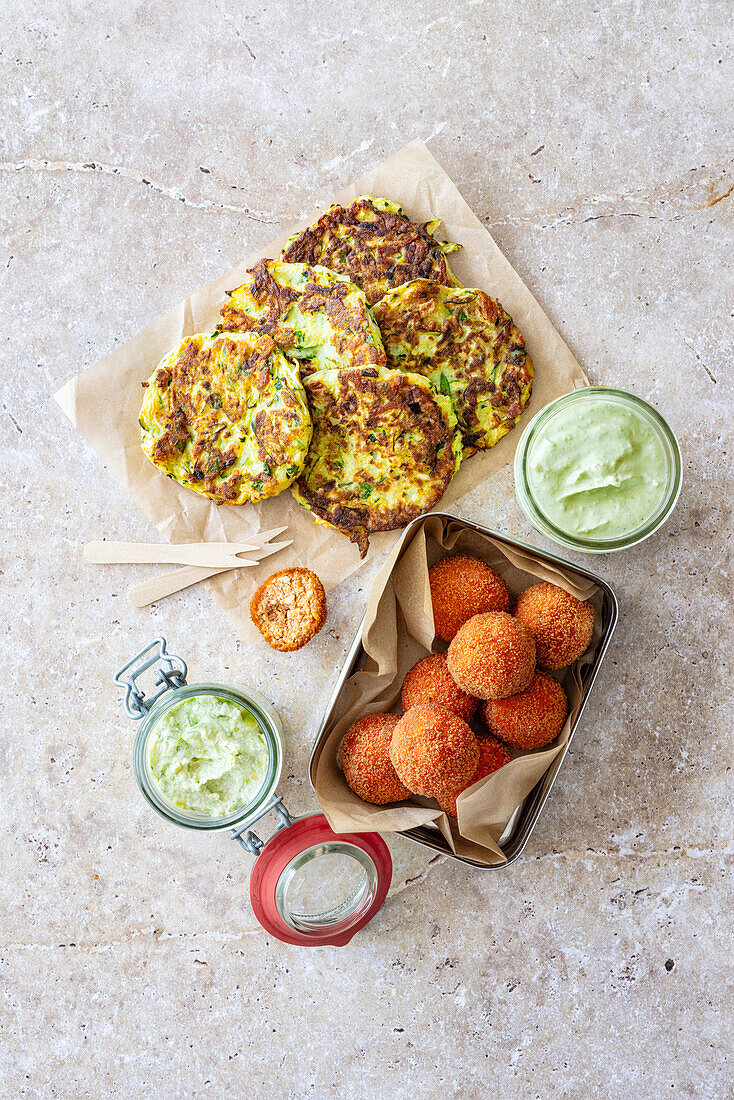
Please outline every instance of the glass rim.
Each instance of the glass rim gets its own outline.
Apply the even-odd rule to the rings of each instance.
[[[216,682],[202,682],[183,686],[165,693],[144,717],[136,736],[133,751],[133,765],[136,781],[143,796],[151,807],[166,820],[180,827],[198,831],[219,831],[244,825],[261,810],[267,800],[275,790],[280,778],[283,760],[282,729],[279,717],[267,700],[256,691]],[[173,805],[158,788],[149,771],[147,747],[149,739],[159,719],[171,708],[186,699],[198,695],[213,695],[235,703],[250,713],[257,723],[264,737],[268,750],[268,763],[265,777],[256,794],[247,802],[226,816],[211,818],[186,812]]]
[[[603,386],[589,386],[578,388],[560,396],[537,412],[526,426],[519,441],[514,460],[514,478],[516,498],[525,516],[538,531],[564,547],[586,553],[608,553],[636,545],[652,535],[663,525],[675,507],[682,487],[682,459],[679,443],[672,429],[660,412],[647,400],[627,390]],[[611,398],[635,408],[653,428],[664,448],[668,469],[668,484],[658,507],[644,522],[625,534],[606,539],[594,539],[571,535],[552,522],[541,509],[530,490],[526,467],[527,458],[531,445],[545,425],[560,407],[574,402],[594,400],[600,397]]]
[[[336,932],[348,927],[360,918],[370,907],[374,901],[378,886],[378,874],[375,862],[366,851],[346,841],[337,839],[332,842],[320,842],[310,845],[301,851],[288,862],[279,875],[275,891],[276,906],[281,917],[294,931],[306,933],[324,930]],[[360,868],[362,875],[356,886],[339,901],[333,903],[321,912],[310,914],[297,910],[293,905],[290,895],[298,874],[317,858],[328,858],[334,855],[348,856]]]

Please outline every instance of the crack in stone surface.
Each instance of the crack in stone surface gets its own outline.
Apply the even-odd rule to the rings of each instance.
[[[154,926],[132,930],[126,935],[108,941],[55,943],[11,942],[0,945],[0,956],[4,952],[34,950],[48,952],[63,950],[82,951],[92,954],[99,954],[127,946],[137,940],[172,941],[184,942],[189,940],[206,941],[222,946],[234,944],[244,938],[269,934],[261,927],[231,931],[204,930],[200,931],[166,932]],[[541,862],[563,860],[599,860],[629,858],[647,859],[652,858],[728,859],[734,856],[734,851],[727,849],[674,848],[670,849],[637,851],[629,849],[603,850],[588,848],[583,850],[568,849],[563,851],[544,853],[534,857],[525,857],[524,864],[527,869]],[[447,861],[447,857],[439,853],[419,875],[406,879],[391,897],[403,892],[407,885],[424,880],[433,867]],[[515,870],[523,868],[521,863]]]
[[[684,343],[689,349],[714,385],[717,385],[717,378],[702,359],[696,350],[694,345],[686,338],[682,337]]]
[[[266,933],[260,926],[256,928],[229,932],[213,931],[164,932],[153,927],[149,928],[132,930],[128,934],[113,940],[106,941],[102,940],[90,943],[76,942],[53,944],[17,942],[0,945],[0,952],[28,950],[37,950],[50,952],[61,950],[76,950],[91,953],[101,953],[128,945],[137,939],[153,939],[157,941],[212,940],[221,945],[237,941],[243,938]]]
[[[436,864],[445,862],[449,858],[441,853],[437,853],[428,863],[425,868],[417,872],[417,874],[405,879],[393,890],[391,890],[390,897],[394,897],[403,892],[409,886],[424,881],[428,876],[431,870]]]
[[[671,208],[670,220],[679,220],[685,216],[710,208],[734,192],[734,185],[725,193],[702,205],[694,203],[691,191],[706,185],[713,191],[717,182],[730,170],[731,164],[718,168],[693,168],[677,180],[646,193],[643,187],[612,194],[602,194],[585,198],[561,209],[503,218],[492,221],[485,219],[485,225],[490,229],[503,226],[553,229],[569,225],[583,224],[605,218],[626,217],[657,219],[668,213],[667,208]],[[647,207],[646,211],[623,210],[615,209],[617,203]],[[594,208],[606,204],[612,208],[597,214],[593,213]]]
[[[490,221],[488,215],[484,220],[488,230],[504,226],[552,229],[610,218],[629,217],[659,219],[669,204],[677,204],[670,220],[678,220],[685,216],[711,208],[734,193],[734,185],[722,194],[703,204],[683,203],[684,194],[706,182],[711,192],[730,167],[728,163],[719,169],[692,168],[675,184],[669,184],[647,193],[642,187],[618,193],[590,196],[559,210],[500,218]],[[113,165],[91,160],[78,162],[28,158],[20,161],[0,162],[0,171],[70,172],[93,173],[124,178],[149,188],[156,193],[195,209],[207,211],[220,210],[241,215],[264,224],[275,224],[283,220],[293,220],[299,216],[278,215],[272,211],[262,211],[208,199],[196,200],[187,197],[180,188],[166,186],[122,165]],[[656,208],[658,213],[613,209],[596,214],[588,212],[605,203],[613,207],[617,202]],[[326,171],[368,148],[373,142],[366,142],[346,156],[337,157],[324,166]],[[542,144],[531,156],[544,149]],[[204,172],[211,175],[211,169],[205,168]],[[698,172],[706,173],[705,179],[701,176]]]
[[[242,215],[250,219],[266,224],[277,224],[279,219],[270,212],[253,210],[246,206],[241,206],[205,199],[198,201],[188,198],[178,187],[168,187],[124,166],[106,164],[90,160],[81,162],[53,161],[42,159],[27,159],[14,162],[0,162],[0,171],[13,172],[27,171],[60,173],[65,172],[94,173],[110,176],[117,176],[150,188],[153,192],[180,202],[192,208],[202,210],[221,210]]]
[[[702,206],[696,209],[706,209],[714,206],[730,196],[734,191],[734,184],[727,191],[720,195],[714,197]]]
[[[651,850],[621,849],[604,850],[589,848],[547,852],[537,856],[525,856],[526,863],[537,863],[545,861],[561,860],[592,859],[596,858],[607,859],[620,859],[679,858],[684,857],[694,859],[719,858],[725,858],[734,856],[734,851],[727,849],[702,849],[673,847],[673,849]]]

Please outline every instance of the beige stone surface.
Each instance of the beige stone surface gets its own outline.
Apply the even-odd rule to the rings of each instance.
[[[4,1097],[549,1097],[726,1097],[732,1094],[731,790],[730,379],[732,316],[732,12],[725,2],[437,2],[385,4],[170,2],[22,4],[13,0],[0,13],[0,222],[2,541],[0,568],[1,649],[0,1095]],[[364,606],[371,576],[360,572],[333,595],[327,627],[306,651],[289,657],[242,645],[203,591],[191,590],[141,614],[128,607],[124,590],[147,569],[88,567],[79,550],[92,537],[149,540],[153,533],[50,399],[59,385],[365,170],[416,136],[426,140],[550,315],[593,380],[628,387],[655,402],[680,436],[686,479],[678,511],[660,534],[628,553],[589,562],[617,588],[622,616],[614,644],[558,782],[522,861],[507,870],[475,873],[397,840],[395,892],[371,926],[343,950],[286,948],[262,933],[247,905],[248,860],[223,839],[191,837],[155,819],[137,794],[129,756],[135,729],[122,715],[109,675],[124,657],[159,632],[190,660],[192,676],[246,681],[271,698],[288,727],[284,794],[297,812],[314,808],[306,773],[310,741]],[[537,543],[515,504],[507,469],[457,507],[461,515]]]

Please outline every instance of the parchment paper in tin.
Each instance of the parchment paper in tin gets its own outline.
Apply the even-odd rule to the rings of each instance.
[[[498,842],[514,811],[535,786],[566,743],[582,697],[581,669],[591,662],[600,637],[601,595],[595,585],[572,573],[546,564],[529,552],[509,547],[495,540],[452,523],[444,530],[440,518],[429,516],[401,539],[377,576],[370,595],[363,632],[363,645],[367,655],[365,667],[347,680],[338,711],[316,764],[314,779],[316,797],[335,832],[362,831],[398,832],[433,822],[457,854],[493,865],[505,862]],[[340,742],[353,721],[365,714],[389,711],[400,713],[399,698],[403,677],[414,663],[430,652],[447,647],[435,638],[428,575],[429,567],[450,551],[473,553],[501,572],[513,598],[537,580],[547,580],[594,604],[597,612],[591,647],[576,664],[556,674],[569,698],[569,714],[559,737],[544,750],[516,753],[512,761],[465,792],[457,800],[458,822],[452,821],[429,800],[420,798],[389,806],[375,806],[362,802],[347,785],[340,767]]]
[[[240,284],[246,271],[261,257],[277,257],[286,243],[285,236],[250,256],[239,266],[198,291],[97,364],[74,378],[55,397],[79,431],[165,539],[173,542],[210,540],[237,541],[260,529],[288,525],[293,544],[256,568],[233,570],[205,582],[242,636],[263,643],[248,618],[249,597],[256,586],[275,569],[301,564],[314,570],[329,590],[361,565],[357,548],[328,527],[315,524],[309,512],[297,505],[289,492],[255,506],[219,507],[167,478],[146,459],[139,446],[138,414],[142,396],[141,385],[164,355],[187,334],[213,331],[227,291]],[[461,251],[450,256],[453,269],[464,285],[480,287],[501,301],[523,333],[535,365],[535,381],[525,420],[562,393],[588,384],[582,369],[524,283],[463,199],[453,182],[420,141],[414,141],[336,196],[342,203],[367,192],[399,201],[408,216],[419,223],[438,215],[444,222],[438,235],[462,244]],[[466,460],[440,504],[443,510],[512,459],[519,431],[513,431],[494,448]],[[372,537],[372,556],[393,545],[398,535],[389,533]],[[296,228],[310,224],[335,198],[326,195],[322,208]],[[124,538],[124,529],[110,529],[99,534],[112,539]]]

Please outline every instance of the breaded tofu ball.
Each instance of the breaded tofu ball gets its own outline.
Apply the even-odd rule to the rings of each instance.
[[[475,773],[479,759],[477,740],[473,732],[465,722],[446,708],[430,703],[415,705],[402,717],[395,727],[390,748],[390,758],[399,778],[413,793],[435,798],[464,787]]]
[[[434,625],[437,636],[447,642],[452,640],[461,626],[474,615],[491,611],[508,611],[510,602],[508,589],[503,579],[497,571],[480,559],[469,555],[459,555],[444,558],[429,570],[429,583],[433,607]]]
[[[478,738],[479,756],[479,763],[475,774],[469,783],[459,791],[444,796],[438,799],[440,808],[451,817],[457,818],[457,801],[458,795],[478,781],[498,770],[512,759],[512,755],[508,748],[494,737],[487,736]]]
[[[536,657],[534,640],[522,622],[505,612],[489,612],[474,616],[460,628],[450,645],[447,653],[449,670],[460,687],[472,695],[481,699],[497,699],[507,697],[525,689],[529,685],[534,673]]]
[[[309,642],[322,627],[326,619],[327,610],[325,593],[322,583],[316,574],[307,568],[298,567],[281,570],[271,575],[258,588],[251,599],[250,610],[251,618],[270,647],[281,652],[291,652],[299,649]]]
[[[557,737],[563,728],[568,710],[568,701],[562,686],[547,672],[537,672],[530,684],[525,690],[508,698],[487,701],[484,705],[484,716],[490,732],[513,748],[527,750],[536,749],[547,745]]]
[[[566,667],[581,656],[589,646],[593,634],[595,611],[593,605],[578,599],[561,588],[548,582],[540,582],[526,589],[518,598],[514,613],[517,619],[523,623],[535,639],[538,665],[546,670],[555,670]]]
[[[413,706],[425,703],[434,703],[451,711],[467,723],[475,716],[479,701],[465,692],[457,685],[447,667],[447,655],[443,653],[436,653],[423,658],[412,667],[404,679],[401,695],[402,708],[405,713]]]
[[[381,713],[367,716],[357,720],[347,731],[342,744],[342,766],[347,784],[363,801],[379,805],[402,800],[410,796],[410,792],[400,781],[390,760],[389,751],[394,729],[399,720],[397,715]]]

